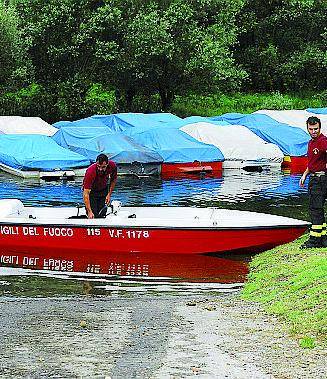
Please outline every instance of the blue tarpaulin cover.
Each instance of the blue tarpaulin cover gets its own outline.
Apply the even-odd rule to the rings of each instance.
[[[310,137],[305,131],[299,128],[293,127],[287,124],[281,123],[268,116],[261,114],[256,114],[227,113],[220,116],[211,117],[212,120],[225,121],[230,124],[234,124],[246,126],[253,132],[267,142],[272,143],[277,145],[285,155],[296,156],[305,156],[307,152],[307,148]]]
[[[152,113],[148,114],[138,113],[117,113],[119,114],[103,115],[95,115],[79,120],[71,122],[67,121],[60,121],[52,125],[58,128],[65,127],[97,127],[104,126],[108,127],[111,131],[122,131],[128,128],[139,126],[155,127],[167,125],[171,123],[175,123],[183,119],[177,116],[170,113]]]
[[[106,127],[106,126],[102,121],[100,118],[94,118],[94,116],[93,116],[79,120],[73,121],[58,121],[52,125],[59,129],[65,127]]]
[[[117,163],[131,163],[135,162],[146,163],[153,163],[162,162],[162,158],[159,154],[152,150],[139,144],[129,137],[117,132],[111,132],[107,127],[80,128],[76,127],[64,127],[59,130],[52,138],[61,146],[83,155],[93,161],[95,161],[97,156],[101,153],[106,154],[109,158]]]
[[[50,171],[58,169],[66,170],[69,169],[88,166],[91,162],[87,158],[64,148],[60,146],[50,137],[42,135],[32,135],[18,134],[12,135],[8,134],[4,135],[0,135],[0,162],[15,169],[24,170],[35,170]]]
[[[211,123],[217,125],[222,125],[222,126],[230,124],[226,121],[219,121],[213,120],[209,117],[195,116],[191,116],[189,117],[185,118],[182,120],[186,123],[185,124],[181,126],[183,126],[187,124],[191,124],[199,122],[204,122]]]
[[[154,150],[161,155],[165,163],[185,163],[197,161],[204,162],[223,161],[224,159],[223,155],[219,149],[213,145],[202,143],[180,130],[179,129],[163,127],[152,128],[145,131],[141,128],[135,127],[125,130],[124,134],[132,137],[136,142],[153,150]]]
[[[307,108],[306,110],[311,113],[320,114],[327,114],[327,108]]]

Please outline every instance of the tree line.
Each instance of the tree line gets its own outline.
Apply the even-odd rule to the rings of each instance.
[[[0,114],[38,115],[50,121],[61,119],[76,119],[95,113],[111,113],[120,111],[141,111],[146,112],[170,109],[176,97],[195,93],[201,95],[241,92],[327,92],[327,0],[195,0],[40,0],[0,0]]]

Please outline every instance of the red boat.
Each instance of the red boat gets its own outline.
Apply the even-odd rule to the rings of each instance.
[[[60,251],[63,256],[74,251],[80,255],[91,252],[95,256],[125,253],[132,254],[140,253],[159,254],[204,254],[222,252],[259,252],[296,239],[305,232],[309,224],[304,221],[273,215],[252,212],[212,208],[170,207],[121,207],[118,201],[113,203],[105,218],[87,219],[83,209],[71,207],[26,207],[19,199],[2,199],[0,203],[0,243],[1,253],[6,251],[37,254],[43,251],[48,253]]]
[[[302,174],[306,169],[308,164],[308,160],[307,156],[302,156],[298,157],[294,156],[285,156],[283,161],[281,167],[283,171],[288,171],[291,173],[300,173]]]

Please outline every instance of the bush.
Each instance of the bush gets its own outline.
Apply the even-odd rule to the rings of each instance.
[[[305,109],[309,107],[324,107],[327,103],[327,91],[320,94],[303,94],[295,95],[283,94],[276,92],[265,94],[257,94],[259,93],[249,94],[238,93],[232,94],[215,94],[201,95],[193,93],[185,96],[177,96],[172,106],[171,111],[182,117],[193,115],[208,116],[213,116],[231,112],[240,113],[251,113],[260,109],[274,109],[278,110],[289,109]]]
[[[53,99],[49,92],[48,93],[42,85],[34,83],[26,87],[13,92],[8,92],[0,95],[0,115],[6,115],[37,116],[46,119],[51,119],[55,114],[53,107]]]
[[[94,82],[88,90],[86,94],[85,101],[86,108],[88,109],[90,114],[110,114],[116,112],[116,98],[114,90],[105,90],[101,84],[95,83]]]

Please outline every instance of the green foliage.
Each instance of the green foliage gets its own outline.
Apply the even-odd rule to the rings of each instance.
[[[0,87],[7,87],[15,83],[21,84],[26,78],[30,76],[31,67],[28,60],[25,56],[24,46],[19,28],[19,19],[13,7],[8,5],[4,1],[0,0]]]
[[[141,95],[153,96],[159,93],[164,110],[170,106],[175,95],[188,88],[236,89],[245,76],[245,72],[236,66],[232,57],[231,48],[236,42],[237,29],[235,23],[235,16],[241,9],[244,0],[213,0],[197,1],[175,0],[158,2],[154,1],[138,2],[134,0],[111,0],[95,3],[88,0],[50,0],[46,2],[39,0],[16,0],[16,6],[21,16],[24,35],[29,44],[29,51],[36,69],[37,81],[44,84],[71,81],[75,76],[84,77],[90,82],[97,82],[107,86],[114,86],[118,95],[118,102],[122,108],[132,109],[134,96]]]
[[[327,68],[327,2],[320,0],[300,0],[263,2],[250,0],[119,0],[92,1],[88,0],[0,0],[0,87],[3,93],[9,91],[21,99],[1,94],[2,113],[39,114],[48,119],[74,119],[96,113],[118,111],[150,111],[171,110],[181,115],[199,114],[204,115],[220,114],[230,111],[251,112],[260,108],[286,109],[327,106]],[[30,91],[28,83],[37,82],[42,88],[45,99],[30,96],[27,100],[22,87]],[[241,90],[255,92],[247,95],[215,95],[219,93],[232,93]],[[311,93],[303,97],[283,95],[284,92]]]
[[[0,96],[0,109],[1,115],[10,115],[33,116],[37,116],[48,119],[52,117],[50,112],[53,111],[52,103],[52,99],[49,93],[48,94],[42,85],[34,83],[26,87],[12,92],[6,92]]]
[[[85,102],[90,114],[110,114],[115,113],[116,107],[116,100],[115,91],[113,90],[106,91],[102,85],[98,83],[93,83],[86,93]]]
[[[320,91],[325,89],[327,85],[327,53],[326,49],[327,35],[327,2],[320,0],[308,0],[276,1],[264,2],[247,0],[243,12],[238,19],[241,26],[241,32],[239,38],[239,47],[236,52],[237,61],[243,66],[250,75],[250,79],[246,87],[258,91],[274,90],[291,91]]]
[[[316,342],[314,338],[305,336],[301,339],[299,343],[302,348],[307,348],[311,349],[315,347],[316,346]]]
[[[260,109],[305,109],[309,107],[323,107],[326,103],[326,93],[317,94],[295,95],[282,94],[277,92],[262,94],[245,94],[241,93],[227,94],[216,93],[218,94],[201,95],[193,93],[183,96],[177,96],[170,110],[183,118],[191,115],[213,116],[231,112],[244,113],[251,113]]]
[[[261,302],[267,311],[277,315],[288,323],[291,333],[301,338],[301,347],[313,347],[316,339],[325,344],[327,333],[327,249],[314,249],[300,250],[299,246],[303,239],[290,244],[285,245],[256,256],[250,264],[250,272],[248,280],[242,293],[243,298],[253,301]]]
[[[106,90],[101,84],[93,83],[86,85],[86,81],[79,77],[75,77],[74,80],[70,80],[50,87],[34,83],[24,88],[11,92],[6,92],[0,96],[0,115],[40,116],[49,122],[53,122],[62,119],[72,120],[85,117],[91,114],[109,114],[115,112],[116,102],[115,94],[113,90]]]

